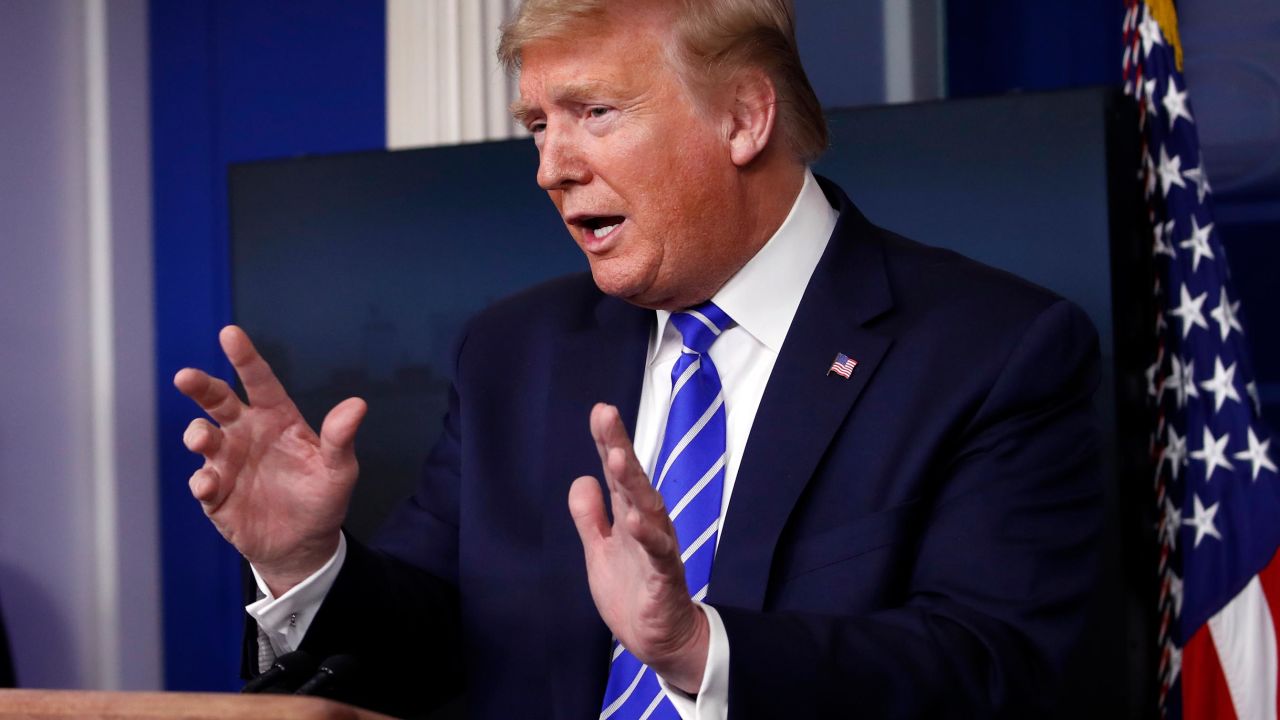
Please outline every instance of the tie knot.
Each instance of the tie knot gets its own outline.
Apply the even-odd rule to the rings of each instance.
[[[722,310],[709,301],[695,307],[671,314],[670,320],[681,334],[684,346],[695,353],[702,354],[706,352],[718,336],[725,330],[734,325],[734,321]]]

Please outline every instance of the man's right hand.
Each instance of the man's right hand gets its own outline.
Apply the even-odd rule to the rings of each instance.
[[[191,367],[181,370],[173,377],[176,388],[200,405],[218,425],[201,418],[192,421],[184,435],[185,447],[205,458],[204,466],[192,475],[188,486],[220,533],[252,563],[276,598],[321,568],[337,550],[341,526],[358,471],[354,448],[355,433],[368,408],[361,398],[348,398],[328,412],[318,436],[307,424],[277,378],[240,327],[228,326],[219,335],[220,344],[242,382],[250,403],[244,404],[226,382]]]

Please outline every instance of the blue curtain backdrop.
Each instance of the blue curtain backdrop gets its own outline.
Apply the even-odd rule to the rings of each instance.
[[[1121,29],[1124,11],[1123,0],[1074,0],[1070,2],[1028,2],[1024,0],[946,0],[946,37],[948,88],[950,97],[993,95],[1014,91],[1050,90],[1095,85],[1119,85],[1121,81]]]
[[[385,146],[385,3],[341,0],[151,0],[150,17],[157,335],[158,411],[166,688],[173,690],[236,690],[243,619],[239,557],[215,532],[187,491],[186,479],[200,464],[181,446],[181,434],[198,409],[172,388],[171,376],[183,366],[197,366],[228,376],[229,370],[217,347],[216,332],[230,320],[226,183],[228,163],[310,154],[373,149]]]

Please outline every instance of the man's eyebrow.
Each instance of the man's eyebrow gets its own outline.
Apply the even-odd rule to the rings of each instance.
[[[601,99],[608,94],[606,84],[588,81],[568,83],[554,88],[548,93],[550,101],[554,104],[564,102],[580,102],[597,99]],[[523,123],[539,109],[534,106],[520,98],[509,105],[509,112],[517,122]]]
[[[552,90],[551,95],[554,102],[572,101],[581,101],[602,99],[602,96],[608,95],[607,86],[602,83],[589,81],[567,83]]]
[[[515,121],[521,124],[525,124],[530,115],[534,112],[533,106],[523,100],[516,100],[510,104],[508,110]]]

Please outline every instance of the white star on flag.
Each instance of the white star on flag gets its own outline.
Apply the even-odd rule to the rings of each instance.
[[[1175,429],[1170,424],[1167,435],[1167,444],[1164,450],[1163,459],[1169,462],[1172,476],[1176,481],[1182,466],[1186,465],[1187,459],[1186,437],[1179,437]]]
[[[1170,365],[1170,372],[1163,384],[1163,390],[1168,390],[1173,392],[1177,405],[1180,407],[1184,406],[1186,401],[1186,393],[1182,365],[1178,356],[1172,355]]]
[[[1182,650],[1171,642],[1168,643],[1169,663],[1166,672],[1166,676],[1170,681],[1178,676],[1181,671],[1182,659]]]
[[[1195,184],[1197,192],[1198,202],[1203,203],[1206,195],[1212,190],[1207,176],[1204,172],[1202,166],[1197,167],[1186,170],[1182,173],[1185,178]]]
[[[1176,545],[1176,540],[1178,532],[1181,526],[1181,515],[1178,509],[1167,496],[1163,503],[1163,516],[1159,523],[1158,530],[1161,537],[1167,540],[1172,550]]]
[[[1200,460],[1204,463],[1206,472],[1206,482],[1210,481],[1215,470],[1220,467],[1226,470],[1234,470],[1230,462],[1226,459],[1225,450],[1229,440],[1229,433],[1225,433],[1221,438],[1215,438],[1207,425],[1203,430],[1203,439],[1202,448],[1190,453],[1191,459]]]
[[[1231,331],[1244,332],[1236,314],[1239,310],[1240,302],[1230,303],[1225,285],[1220,291],[1220,301],[1217,307],[1208,314],[1219,324],[1221,337],[1225,343]]]
[[[1254,407],[1255,413],[1261,414],[1261,404],[1256,381],[1251,381],[1246,384],[1246,392],[1251,399]]]
[[[1168,257],[1176,259],[1176,251],[1172,243],[1172,235],[1175,221],[1171,220],[1167,223],[1163,224],[1156,224],[1154,228],[1154,244],[1153,253],[1156,255],[1167,255]]]
[[[1197,271],[1201,258],[1215,259],[1209,240],[1215,224],[1211,223],[1201,229],[1196,218],[1192,216],[1193,230],[1192,236],[1178,245],[1182,248],[1190,248],[1193,252],[1192,272]]]
[[[1144,197],[1149,199],[1155,192],[1158,185],[1158,175],[1155,168],[1153,159],[1151,153],[1144,153],[1143,160],[1143,170],[1139,175],[1145,178],[1144,189]]]
[[[1233,458],[1240,460],[1248,460],[1252,466],[1252,481],[1257,481],[1260,470],[1265,468],[1273,473],[1277,473],[1277,466],[1269,459],[1269,451],[1270,439],[1260,442],[1251,426],[1248,430],[1248,450],[1237,452]]]
[[[1194,378],[1194,360],[1189,360],[1183,365],[1182,384],[1182,389],[1184,398],[1199,398],[1200,396]]]
[[[1235,362],[1228,368],[1223,367],[1220,356],[1215,361],[1215,368],[1213,377],[1209,380],[1201,382],[1200,386],[1214,395],[1214,413],[1220,411],[1226,399],[1231,399],[1237,402],[1241,402],[1240,396],[1234,385],[1234,376],[1237,366]]]
[[[1183,520],[1183,524],[1192,526],[1195,530],[1195,536],[1193,547],[1197,547],[1205,536],[1209,535],[1221,541],[1221,536],[1214,524],[1214,517],[1218,509],[1218,502],[1205,509],[1198,494],[1194,498],[1194,516]]]
[[[1170,595],[1174,604],[1174,615],[1178,617],[1181,613],[1183,597],[1183,580],[1175,573],[1171,573],[1169,577],[1170,587]]]
[[[1142,95],[1144,96],[1147,108],[1149,114],[1153,116],[1157,115],[1158,111],[1155,102],[1155,96],[1158,80],[1156,79],[1150,79],[1143,82],[1143,90]]]
[[[1179,117],[1183,118],[1190,122],[1195,123],[1186,106],[1187,92],[1178,90],[1175,80],[1171,78],[1162,102],[1169,115],[1169,125],[1171,132]]]
[[[1164,195],[1167,197],[1172,185],[1185,189],[1186,187],[1181,171],[1181,158],[1175,154],[1172,158],[1167,153],[1166,148],[1162,146],[1160,150],[1160,158],[1158,171]]]
[[[1142,39],[1144,56],[1149,55],[1152,47],[1156,45],[1163,45],[1162,33],[1158,24],[1151,15],[1149,9],[1145,9],[1143,19],[1139,25],[1138,29]]]
[[[1169,311],[1169,314],[1179,317],[1182,321],[1183,339],[1187,337],[1193,325],[1208,330],[1208,325],[1203,315],[1202,307],[1207,297],[1207,293],[1203,293],[1192,299],[1185,284],[1180,287],[1181,302],[1179,306]]]

